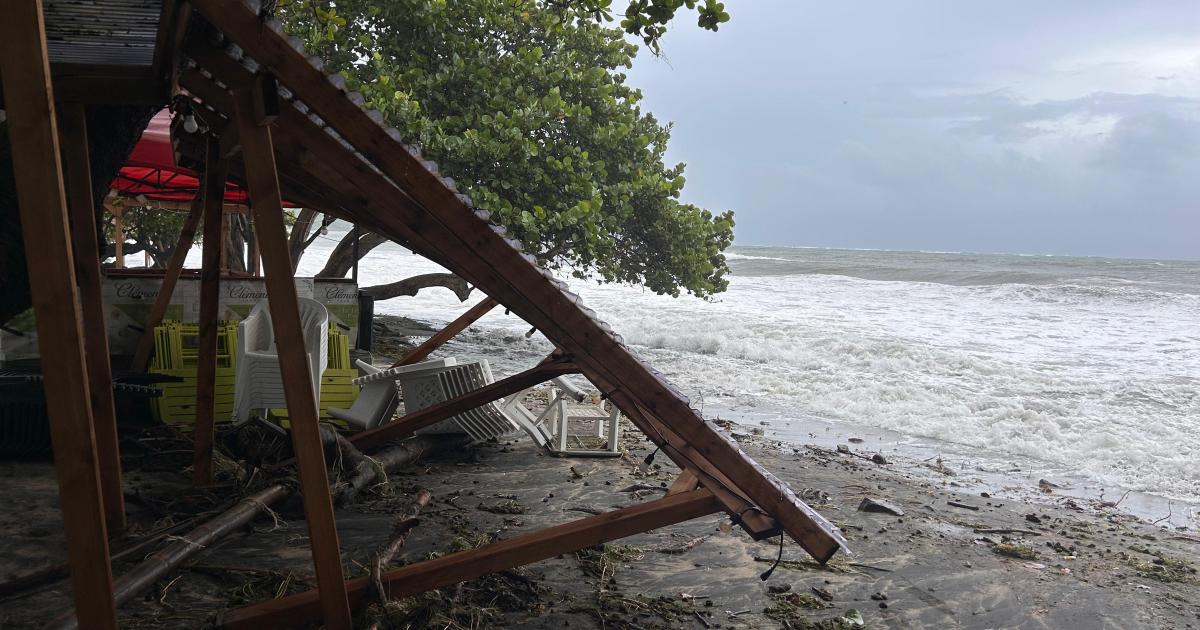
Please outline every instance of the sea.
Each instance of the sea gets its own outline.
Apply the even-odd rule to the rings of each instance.
[[[1170,513],[1169,523],[1195,523],[1200,503],[1200,262],[1055,256],[735,246],[726,254],[732,271],[728,290],[709,299],[661,296],[634,286],[570,279],[572,288],[640,354],[684,390],[707,417],[720,417],[762,428],[767,435],[795,444],[838,444],[855,437],[854,447],[933,460],[994,485],[989,473],[1034,486],[1042,479],[1112,501],[1131,491],[1147,514]],[[488,359],[500,375],[527,369],[547,354],[550,344],[516,316],[497,308],[445,348],[448,355]],[[390,243],[371,252],[360,264],[360,287],[439,270],[435,264]],[[417,296],[378,302],[376,313],[400,315],[440,326],[466,309],[448,290],[429,289]],[[300,274],[317,272],[339,234],[317,240],[300,264]]]

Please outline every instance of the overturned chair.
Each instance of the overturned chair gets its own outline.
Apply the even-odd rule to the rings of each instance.
[[[239,423],[249,419],[252,411],[258,410],[265,419],[267,409],[287,407],[268,303],[263,299],[253,308],[248,317],[239,324],[233,416],[234,423]],[[316,400],[320,399],[321,375],[327,366],[328,328],[329,315],[325,305],[312,299],[302,298],[298,300],[307,358]]]
[[[591,402],[592,396],[574,385],[566,376],[553,379],[546,408],[537,416],[523,404],[526,395],[535,388],[530,388],[508,399],[503,405],[503,409],[509,417],[516,418],[526,432],[552,454],[558,456],[613,457],[622,455],[619,443],[621,415],[616,406],[606,401]]]

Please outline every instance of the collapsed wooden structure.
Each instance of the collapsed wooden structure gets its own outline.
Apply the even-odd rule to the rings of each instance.
[[[822,563],[846,546],[840,532],[691,408],[683,394],[632,352],[616,333],[528,254],[415,148],[332,75],[272,18],[238,0],[167,0],[154,9],[154,32],[129,46],[149,46],[152,54],[145,66],[52,68],[46,32],[72,32],[69,21],[86,19],[78,0],[37,0],[14,2],[0,29],[3,88],[47,390],[56,393],[48,401],[77,615],[92,627],[116,627],[106,527],[123,527],[119,463],[108,366],[98,285],[100,277],[83,108],[90,101],[162,102],[180,93],[208,132],[176,133],[177,153],[203,170],[206,194],[194,200],[188,226],[204,233],[195,483],[210,483],[213,427],[212,398],[221,210],[226,176],[248,189],[279,350],[318,589],[229,611],[221,621],[226,627],[282,627],[319,621],[332,628],[350,628],[350,610],[366,593],[366,578],[345,580],[317,424],[316,406],[304,355],[281,201],[285,197],[365,227],[441,264],[490,296],[432,342],[438,344],[499,303],[541,331],[558,349],[544,363],[458,399],[429,408],[353,438],[364,449],[568,372],[583,374],[684,471],[667,497],[387,572],[381,578],[392,595],[412,594],[722,510],[757,540],[784,532]],[[146,10],[148,0],[104,0],[99,5]],[[53,43],[56,50],[71,50],[70,37]],[[146,353],[139,353],[134,367],[145,366]]]

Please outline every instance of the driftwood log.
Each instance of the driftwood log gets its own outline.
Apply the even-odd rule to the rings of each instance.
[[[231,508],[182,536],[170,545],[152,555],[128,573],[113,581],[113,598],[118,607],[166,576],[205,548],[248,523],[265,511],[291,494],[292,489],[284,484],[275,484],[243,499]],[[458,435],[424,435],[415,437],[380,451],[374,458],[386,471],[395,470],[412,464],[424,457],[440,450],[460,447],[469,442],[469,437]],[[49,628],[74,629],[79,627],[74,609],[61,615],[48,624]],[[373,477],[360,483],[359,490],[371,483]]]
[[[393,527],[389,541],[380,551],[373,560],[371,570],[371,577],[373,594],[382,609],[388,600],[387,593],[382,582],[382,571],[391,564],[403,546],[408,532],[418,524],[418,517],[422,509],[427,506],[433,495],[427,490],[421,489],[410,506],[398,515]],[[371,630],[378,630],[382,620],[376,617],[370,621],[367,626]]]

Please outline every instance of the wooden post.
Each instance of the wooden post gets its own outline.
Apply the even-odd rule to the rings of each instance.
[[[270,130],[253,117],[255,96],[248,89],[236,92],[236,114],[244,159],[245,173],[262,253],[270,311],[291,426],[291,433],[301,481],[310,541],[320,594],[321,609],[327,626],[335,630],[349,630],[351,623],[336,529],[318,424],[318,410],[308,366],[288,245]]]
[[[404,597],[593,546],[620,538],[704,516],[722,510],[712,493],[704,488],[619,509],[522,535],[503,541],[402,567],[384,573],[381,580],[387,595],[392,598]],[[223,628],[246,629],[287,628],[318,622],[321,613],[314,590],[265,601],[227,613],[219,622]],[[370,577],[359,577],[348,582],[350,597],[356,607],[362,604],[371,587]]]
[[[223,244],[220,249],[219,264],[219,269],[222,274],[228,274],[229,268],[229,256],[231,245],[230,217],[222,213],[219,226],[219,237]]]
[[[119,449],[107,331],[102,295],[102,283],[91,179],[84,105],[77,103],[60,104],[60,127],[74,250],[76,278],[79,288],[84,330],[85,353],[89,378],[101,485],[106,517],[110,530],[123,531],[126,522],[124,507]]]
[[[92,418],[88,376],[67,221],[67,214],[41,0],[6,4],[4,20],[0,20],[0,77],[3,83],[7,123],[44,378],[44,385],[54,453],[72,590],[78,614],[92,628],[113,629],[117,628],[107,535]]]
[[[109,208],[114,217],[114,242],[115,253],[114,269],[125,269],[124,247],[125,236],[123,226],[123,207],[111,206]]]
[[[182,271],[184,262],[193,242],[203,209],[202,195],[198,193],[186,218],[174,250],[169,261],[155,302],[150,312],[130,366],[133,371],[145,370],[154,345],[154,328],[160,325],[171,300],[173,291]]]
[[[222,230],[224,188],[227,174],[227,163],[219,154],[219,140],[209,136],[204,177],[204,219],[198,343],[198,357],[196,379],[196,415],[194,429],[193,482],[194,486],[204,486],[213,484],[212,464],[215,424],[215,389],[218,315],[221,270],[219,265],[225,246]]]
[[[391,367],[414,364],[424,360],[427,356],[447,342],[496,306],[498,302],[491,297],[487,297],[450,323],[440,331],[428,339],[392,365]]]
[[[439,403],[409,414],[382,426],[356,434],[349,439],[360,450],[375,448],[384,442],[405,437],[422,428],[430,426],[453,416],[566,374],[579,373],[578,367],[566,360],[558,360],[538,365],[525,371],[485,386],[458,397]]]

